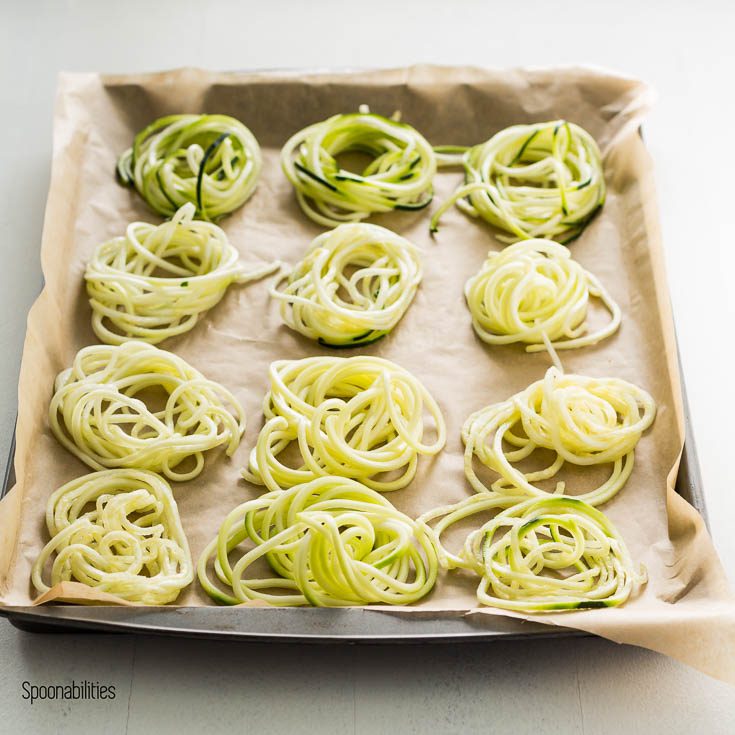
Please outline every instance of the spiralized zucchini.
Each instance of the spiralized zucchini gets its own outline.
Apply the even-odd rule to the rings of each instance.
[[[235,397],[219,384],[208,379],[178,356],[142,342],[131,341],[119,346],[89,346],[78,352],[71,367],[58,374],[55,383],[55,393],[49,406],[49,420],[52,431],[62,445],[94,470],[123,467],[161,472],[171,480],[182,481],[196,477],[204,467],[204,451],[224,444],[229,457],[233,454],[245,429],[245,413]],[[191,469],[180,471],[175,469],[186,460],[194,461]],[[156,400],[163,404],[158,408],[146,404]]]
[[[614,333],[620,325],[621,310],[596,277],[572,259],[568,249],[550,240],[534,239],[513,244],[500,252],[490,252],[480,271],[466,282],[465,293],[475,332],[487,344],[500,345],[521,342],[527,344],[526,352],[534,352],[547,349],[547,339],[556,350],[572,349],[595,344]],[[587,309],[590,295],[599,298],[611,315],[610,322],[594,332],[587,333]]]
[[[575,496],[593,506],[606,502],[624,486],[633,469],[635,447],[644,431],[653,423],[656,405],[649,394],[631,383],[615,378],[595,378],[563,373],[553,366],[545,376],[506,401],[488,406],[471,415],[462,427],[462,438],[465,445],[465,473],[474,490],[479,493],[493,491],[503,494],[544,497],[549,494],[536,483],[553,478],[567,462],[580,467],[612,463],[613,467],[609,478],[598,487]],[[514,465],[529,457],[538,447],[556,452],[556,459],[547,467],[535,471],[523,472]],[[484,466],[501,475],[488,488],[475,472],[472,460],[476,457]],[[565,493],[565,482],[556,482],[555,494]]]
[[[264,400],[265,424],[251,453],[248,469],[243,470],[244,478],[273,490],[283,489],[327,475],[337,475],[356,479],[374,490],[385,492],[405,487],[415,475],[419,455],[436,455],[446,442],[446,427],[438,405],[422,384],[411,373],[390,361],[376,357],[362,356],[347,358],[321,356],[296,360],[274,361],[270,367],[270,389]],[[424,443],[424,410],[433,420],[436,436],[432,443]],[[291,467],[282,455],[292,443],[300,459]]]
[[[328,346],[349,347],[371,343],[390,332],[406,311],[414,296],[422,277],[422,269],[419,249],[409,241],[385,228],[364,223],[342,225],[317,237],[312,243],[305,257],[293,270],[283,291],[272,289],[272,296],[280,300],[282,318],[289,327]]]
[[[140,195],[154,211],[165,217],[172,216],[185,203],[190,202],[196,206],[197,215],[202,219],[214,221],[232,212],[244,204],[254,192],[262,165],[261,151],[256,139],[248,128],[236,119],[225,115],[178,114],[159,118],[135,136],[132,147],[120,156],[117,166],[118,176],[122,183],[134,186]]]
[[[240,256],[220,227],[204,221],[194,220],[195,206],[188,202],[178,210],[171,220],[157,226],[142,222],[130,223],[124,237],[117,237],[98,246],[86,268],[85,276],[87,291],[93,312],[92,325],[97,338],[108,344],[118,344],[133,339],[155,344],[194,328],[201,314],[217,304],[232,283],[244,284],[274,272],[281,264],[277,262],[249,272],[238,262]]]
[[[635,589],[646,582],[645,569],[636,570],[625,543],[609,519],[601,512],[579,499],[564,497],[526,499],[484,492],[455,504],[430,511],[419,518],[418,523],[426,526],[440,518],[430,531],[438,552],[440,566],[447,569],[462,568],[472,570],[481,577],[476,599],[483,605],[529,613],[540,613],[622,605]],[[475,514],[499,511],[494,517],[468,535],[460,554],[453,554],[442,545],[441,536],[450,526]]]
[[[454,203],[467,214],[481,218],[511,235],[498,237],[504,242],[543,237],[567,243],[579,236],[591,218],[604,203],[606,192],[600,152],[595,140],[581,127],[563,120],[512,126],[500,131],[486,142],[468,149],[464,155],[465,182],[436,212],[431,221],[431,231],[436,231],[441,217]]]
[[[260,599],[272,605],[292,606],[308,604],[323,607],[349,606],[376,603],[395,605],[410,604],[425,596],[434,586],[438,570],[436,551],[424,528],[396,509],[382,495],[348,478],[326,476],[284,491],[274,491],[238,506],[225,519],[216,538],[206,547],[198,563],[198,574],[201,585],[214,600],[226,605]],[[254,562],[264,557],[278,577],[246,577],[246,573]],[[223,593],[208,576],[208,565],[213,558],[215,575],[233,594]],[[247,539],[256,545],[247,552],[237,548],[238,560],[232,565],[231,553]]]
[[[306,215],[319,224],[331,227],[346,222],[358,222],[373,214],[395,210],[416,210],[427,206],[433,198],[433,181],[437,165],[432,146],[410,125],[369,112],[363,106],[358,114],[338,114],[303,129],[292,136],[283,147],[281,157],[283,171],[294,187],[299,204]],[[338,155],[357,151],[373,158],[360,175],[342,167],[337,160]]]
[[[91,473],[67,483],[52,494],[47,504],[46,523],[51,538],[32,567],[32,583],[41,594],[62,581],[75,581],[132,602],[148,605],[163,605],[176,599],[180,591],[193,581],[194,568],[187,540],[183,531],[176,503],[170,488],[161,477],[151,472],[128,469],[116,469]],[[45,566],[54,553],[49,586],[44,580]]]

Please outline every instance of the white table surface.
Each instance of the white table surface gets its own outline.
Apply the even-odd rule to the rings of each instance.
[[[156,0],[36,2],[0,0],[0,345],[3,351],[0,379],[0,458],[7,455],[17,398],[16,385],[27,312],[40,287],[39,246],[50,164],[52,108],[56,74],[61,70],[122,72],[156,70],[186,65],[210,68],[392,66],[421,62],[499,66],[590,63],[642,78],[658,90],[658,103],[646,126],[646,140],[655,160],[671,291],[714,539],[732,581],[735,577],[734,497],[730,408],[722,393],[732,385],[735,246],[733,238],[735,147],[732,143],[735,6],[729,2],[573,2],[436,0],[343,2]],[[735,690],[657,654],[593,639],[504,643],[478,646],[307,648],[129,637],[25,634],[0,621],[0,733],[170,733],[234,730],[247,733],[456,733],[508,731],[515,733],[735,733]],[[62,683],[74,678],[115,684],[118,697],[112,702],[36,702],[33,706],[21,698],[21,682]]]

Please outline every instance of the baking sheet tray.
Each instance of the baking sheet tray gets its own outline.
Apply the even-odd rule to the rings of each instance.
[[[645,87],[636,81],[588,69],[498,70],[416,67],[353,75],[333,74],[218,74],[189,69],[160,74],[102,77],[93,74],[62,77],[54,124],[55,156],[41,253],[48,284],[31,313],[21,376],[16,462],[20,483],[0,507],[10,541],[0,548],[0,562],[13,573],[1,599],[16,624],[55,624],[171,632],[314,640],[383,640],[470,639],[567,633],[572,627],[670,654],[715,674],[735,679],[735,652],[723,635],[735,625],[723,573],[699,514],[673,490],[686,430],[688,437],[678,489],[700,509],[699,485],[681,397],[674,333],[664,271],[650,160],[636,132],[649,103]],[[172,112],[220,111],[244,118],[264,145],[267,165],[255,198],[223,224],[247,262],[280,258],[293,263],[320,229],[308,223],[295,205],[293,193],[278,168],[278,150],[288,136],[303,125],[366,102],[385,115],[398,109],[434,143],[475,143],[510,123],[567,117],[584,125],[608,152],[609,202],[574,247],[574,255],[610,288],[626,314],[621,331],[602,344],[563,356],[567,371],[598,375],[615,374],[648,388],[659,403],[659,416],[636,450],[636,471],[623,492],[604,507],[627,539],[633,554],[653,572],[643,593],[621,608],[537,617],[533,623],[475,607],[473,584],[445,574],[432,598],[404,610],[216,609],[194,583],[175,606],[164,609],[51,606],[30,609],[27,569],[45,540],[41,513],[50,489],[85,470],[54,441],[45,423],[48,395],[37,386],[49,384],[81,346],[94,342],[81,277],[92,247],[133,220],[156,221],[136,197],[116,185],[107,166],[128,143],[134,132],[155,117]],[[493,245],[489,230],[452,210],[435,242],[427,237],[425,212],[380,220],[425,247],[425,283],[395,333],[366,351],[392,359],[415,373],[440,402],[449,422],[448,448],[434,461],[421,461],[414,486],[390,496],[400,509],[415,515],[432,506],[466,497],[458,426],[479,405],[503,399],[541,377],[549,361],[512,348],[488,351],[473,337],[460,289]],[[233,289],[197,330],[166,345],[211,377],[234,389],[248,411],[249,431],[233,464],[213,456],[200,480],[175,489],[195,557],[230,507],[256,492],[236,483],[238,469],[254,441],[259,423],[267,360],[315,354],[315,347],[284,329],[262,286]],[[442,201],[456,184],[459,174],[437,179],[437,201]]]

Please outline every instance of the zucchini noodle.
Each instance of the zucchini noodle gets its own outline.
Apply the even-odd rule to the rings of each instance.
[[[645,569],[636,570],[625,543],[609,519],[599,510],[576,498],[560,497],[528,499],[486,493],[426,513],[416,521],[428,529],[437,548],[440,566],[447,569],[462,568],[473,571],[481,577],[477,592],[478,602],[492,607],[529,613],[540,613],[623,605],[635,588],[646,582]],[[477,513],[501,510],[496,516],[468,535],[459,554],[450,553],[441,543],[441,535],[450,526]],[[428,524],[441,517],[432,529]]]
[[[551,366],[544,377],[508,400],[484,408],[469,416],[462,429],[462,438],[465,445],[465,473],[474,490],[479,493],[491,491],[508,495],[549,496],[536,483],[553,478],[567,462],[580,467],[612,463],[613,467],[609,478],[598,487],[575,497],[595,506],[606,502],[624,486],[633,469],[635,447],[642,434],[653,422],[656,410],[654,401],[647,392],[628,382],[613,378],[593,378],[563,373]],[[514,465],[530,456],[538,447],[556,452],[556,458],[547,468],[523,473]],[[484,466],[501,475],[488,488],[475,472],[472,460],[476,457]],[[565,493],[565,482],[557,482],[554,494]]]
[[[64,447],[93,469],[126,467],[161,472],[171,480],[184,481],[196,477],[203,469],[205,451],[225,444],[228,457],[233,454],[245,429],[245,414],[238,401],[228,390],[208,379],[178,356],[142,342],[131,341],[119,346],[90,345],[78,352],[71,367],[58,374],[49,411],[50,428]],[[175,469],[186,460],[193,460],[193,468],[180,472]],[[163,404],[157,411],[146,404],[156,398]]]
[[[466,282],[465,293],[475,332],[486,344],[501,345],[519,342],[527,344],[526,352],[534,352],[548,349],[544,334],[554,349],[572,349],[595,344],[614,333],[620,325],[621,311],[596,277],[571,258],[568,248],[549,240],[534,239],[513,244],[499,253],[490,252],[480,271]],[[587,333],[587,309],[590,295],[598,298],[611,314],[609,323],[595,332]]]
[[[407,310],[421,281],[422,271],[419,249],[409,241],[385,228],[369,224],[356,223],[342,225],[317,237],[311,245],[305,257],[293,270],[283,291],[271,289],[272,296],[280,300],[282,318],[289,327],[328,346],[347,347],[369,344],[390,332]]]
[[[86,268],[85,276],[87,291],[93,312],[92,325],[97,338],[108,344],[118,344],[134,339],[154,344],[192,329],[202,313],[217,305],[232,282],[242,284],[262,277],[273,272],[281,265],[277,262],[249,272],[238,263],[239,255],[221,228],[209,222],[194,220],[195,206],[188,202],[178,210],[171,220],[158,226],[142,222],[130,223],[124,237],[117,237],[98,246]]]
[[[67,483],[52,494],[47,504],[46,523],[51,538],[33,565],[31,579],[35,588],[42,594],[62,581],[75,581],[129,601],[149,605],[163,605],[176,599],[180,591],[193,581],[194,569],[187,540],[183,531],[176,503],[169,485],[159,476],[151,472],[127,469],[118,469],[91,473]],[[50,585],[44,582],[44,567],[54,553]]]
[[[224,115],[183,114],[163,117],[153,122],[136,136],[132,147],[120,156],[117,166],[118,177],[124,185],[133,185],[140,195],[154,211],[165,217],[171,217],[186,202],[193,203],[200,218],[213,222],[241,207],[254,192],[262,165],[261,151],[256,139],[247,127],[234,118]]]
[[[431,145],[410,125],[369,112],[363,106],[358,114],[339,114],[307,127],[293,135],[282,148],[281,157],[283,171],[295,189],[298,202],[306,215],[319,224],[331,227],[347,222],[358,222],[373,214],[395,210],[418,210],[428,205],[433,198],[433,179],[438,165]],[[360,175],[340,166],[336,157],[349,152],[368,154],[373,159]]]
[[[568,243],[579,235],[605,200],[605,186],[600,151],[594,139],[581,127],[563,120],[512,126],[500,131],[486,142],[468,149],[464,155],[465,183],[436,211],[431,221],[431,231],[437,231],[440,218],[454,203],[467,214],[481,218],[511,235],[498,237],[505,242],[542,237]]]
[[[255,599],[282,606],[312,605],[323,607],[349,606],[376,603],[395,605],[411,604],[424,596],[434,587],[438,570],[436,551],[426,529],[399,511],[384,497],[355,481],[340,477],[326,476],[284,491],[274,491],[238,506],[225,519],[216,538],[206,547],[198,563],[198,574],[201,585],[216,602],[233,605]],[[251,564],[264,557],[278,577],[244,577]],[[232,589],[233,595],[223,593],[208,575],[209,562],[213,559],[215,575],[223,585]],[[236,548],[247,539],[256,545],[246,552]],[[232,565],[231,552],[240,554]]]
[[[319,476],[337,475],[356,479],[374,490],[385,492],[405,487],[415,475],[419,455],[436,455],[446,442],[446,427],[438,405],[422,384],[408,371],[393,363],[377,357],[361,356],[346,358],[321,356],[296,360],[274,361],[270,367],[270,389],[264,400],[265,424],[250,455],[249,468],[242,471],[245,479],[275,491],[313,480]],[[424,443],[424,413],[425,409],[433,420],[437,436],[432,443]],[[300,458],[295,467],[289,466],[281,455],[293,443]]]

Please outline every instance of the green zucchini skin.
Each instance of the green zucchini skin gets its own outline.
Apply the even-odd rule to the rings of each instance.
[[[316,340],[320,345],[334,349],[349,349],[367,346],[375,343],[384,338],[389,333],[385,332],[379,333],[375,336],[366,336],[375,334],[372,331],[354,338],[351,342],[341,343],[331,343],[326,341],[320,337]]]
[[[206,217],[206,208],[202,199],[202,185],[207,163],[224,140],[230,136],[230,132],[223,132],[208,147],[202,159],[197,176],[196,193],[197,206],[200,213]],[[224,177],[224,170],[220,172]]]

